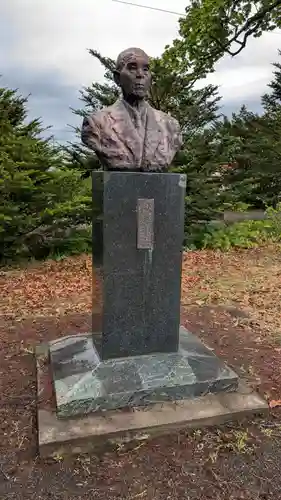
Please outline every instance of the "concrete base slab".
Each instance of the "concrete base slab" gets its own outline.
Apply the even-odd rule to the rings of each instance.
[[[42,457],[51,457],[92,452],[99,453],[108,449],[117,447],[125,443],[149,439],[151,437],[186,429],[218,425],[228,421],[238,420],[246,415],[263,414],[268,412],[268,405],[261,397],[250,388],[241,382],[237,392],[206,395],[195,399],[163,403],[140,408],[131,408],[127,410],[116,410],[90,414],[86,416],[62,420],[57,418],[48,355],[48,344],[43,344],[36,349],[38,405],[38,430],[39,452]]]

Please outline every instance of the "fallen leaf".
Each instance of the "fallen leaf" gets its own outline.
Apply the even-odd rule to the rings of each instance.
[[[271,400],[269,403],[269,407],[272,408],[281,407],[281,400]]]

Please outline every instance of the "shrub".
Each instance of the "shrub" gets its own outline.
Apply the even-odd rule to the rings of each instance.
[[[66,256],[71,255],[87,253],[91,253],[92,247],[92,230],[91,225],[90,227],[80,228],[74,228],[65,238],[61,238],[53,239],[48,246],[45,247],[46,251],[45,257],[53,258],[53,259],[57,260]]]
[[[222,222],[218,224],[210,223],[205,226],[199,237],[195,234],[194,241],[198,248],[204,248],[217,249],[226,251],[233,247],[242,248],[251,248],[261,246],[273,242],[281,242],[281,204],[279,204],[276,209],[268,208],[267,213],[268,218],[264,220],[249,220],[241,222],[237,222],[230,225],[226,225]]]

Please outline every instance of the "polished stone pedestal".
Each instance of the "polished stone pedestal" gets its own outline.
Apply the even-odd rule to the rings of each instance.
[[[93,265],[95,269],[98,264],[102,267],[102,327],[101,354],[102,360],[160,353],[177,352],[179,344],[182,251],[184,236],[184,207],[186,178],[185,174],[169,173],[119,172],[92,172],[93,189]]]
[[[161,353],[130,357],[102,360],[99,353],[100,346],[99,341],[94,346],[93,335],[82,335],[67,337],[49,343],[51,368],[53,375],[57,412],[59,418],[67,417],[94,412],[130,407],[139,407],[163,402],[195,398],[206,394],[235,391],[238,386],[238,376],[221,361],[193,335],[184,328],[180,326],[180,346],[178,352],[170,353]]]
[[[93,178],[93,281],[95,294],[93,300],[93,327],[91,333],[66,337],[50,342],[36,353],[38,389],[38,441],[41,456],[63,455],[69,450],[73,453],[80,453],[103,446],[137,440],[178,429],[214,424],[250,413],[267,410],[267,405],[259,396],[246,392],[238,384],[238,376],[193,335],[180,325],[180,317],[182,245],[184,236],[184,208],[186,176],[179,174],[126,173],[122,172],[94,172]]]

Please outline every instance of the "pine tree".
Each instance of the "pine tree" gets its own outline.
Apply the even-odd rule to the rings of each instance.
[[[40,120],[27,121],[26,98],[20,97],[16,91],[5,88],[0,88],[0,261],[8,257],[25,254],[30,256],[30,248],[28,244],[31,236],[47,225],[58,225],[60,220],[64,220],[64,227],[71,220],[85,220],[86,206],[89,207],[90,197],[86,192],[81,193],[81,183],[80,174],[64,166],[64,159],[60,150],[54,146],[52,137],[42,138],[43,129]],[[37,238],[37,245],[40,245]]]
[[[233,114],[231,120],[225,119],[216,129],[221,163],[234,163],[236,167],[225,172],[223,182],[228,188],[229,195],[234,204],[241,201],[255,208],[265,209],[268,205],[275,207],[281,201],[281,67],[280,63],[274,63],[273,79],[268,85],[272,92],[263,95],[261,100],[265,111],[260,115],[250,112],[243,106],[238,114]]]
[[[262,96],[262,104],[266,112],[271,112],[278,111],[281,106],[281,64],[278,62],[273,63],[273,68],[275,68],[275,71],[273,71],[273,79],[268,85],[268,86],[272,93],[267,93]],[[281,56],[281,50],[278,51],[279,56]]]

